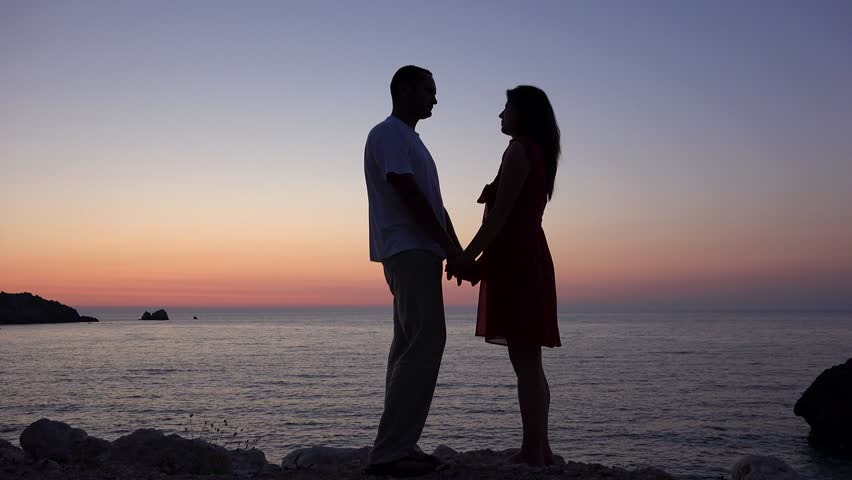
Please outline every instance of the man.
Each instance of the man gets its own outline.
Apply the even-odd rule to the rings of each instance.
[[[385,277],[393,297],[394,334],[388,360],[384,408],[375,442],[370,454],[368,473],[410,477],[434,471],[439,462],[434,457],[415,451],[428,414],[438,375],[446,337],[442,290],[442,259],[454,257],[461,253],[461,247],[443,204],[435,162],[415,130],[418,121],[431,116],[433,106],[437,104],[435,83],[431,71],[410,65],[400,68],[394,75],[390,86],[393,108],[391,115],[371,130],[365,146],[364,165],[369,205],[370,260],[382,263]]]

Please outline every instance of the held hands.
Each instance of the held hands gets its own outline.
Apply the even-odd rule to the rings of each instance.
[[[469,281],[473,287],[481,280],[480,275],[479,266],[474,258],[463,252],[459,255],[447,259],[446,269],[447,279],[450,280],[456,276],[458,286],[464,281]]]

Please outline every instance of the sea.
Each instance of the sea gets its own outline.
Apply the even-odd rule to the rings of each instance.
[[[0,437],[16,444],[23,428],[42,417],[61,421],[111,441],[140,428],[153,428],[190,437],[202,436],[230,447],[252,445],[264,451],[269,461],[277,463],[291,450],[309,446],[358,447],[371,445],[382,409],[386,360],[392,332],[391,308],[356,308],[221,309],[169,309],[170,321],[139,321],[141,309],[80,309],[80,313],[101,319],[99,323],[0,326]],[[550,437],[553,450],[567,460],[630,468],[656,466],[682,479],[729,479],[732,465],[744,455],[771,455],[784,460],[807,479],[852,479],[852,458],[837,457],[814,448],[808,442],[809,426],[792,412],[795,402],[821,371],[852,358],[852,313],[580,313],[567,311],[558,314],[563,347],[543,350],[543,359],[551,390]],[[427,452],[442,444],[457,450],[516,448],[521,442],[521,427],[514,376],[505,347],[487,344],[474,335],[475,309],[447,308],[448,339],[431,411],[419,444]]]

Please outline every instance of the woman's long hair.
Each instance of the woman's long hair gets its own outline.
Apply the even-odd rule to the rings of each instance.
[[[519,112],[520,120],[517,135],[529,136],[536,141],[542,151],[545,163],[545,170],[546,190],[548,201],[552,198],[558,161],[561,154],[560,139],[560,130],[552,107],[546,94],[540,89],[534,86],[522,85],[507,91],[507,100],[510,105]]]

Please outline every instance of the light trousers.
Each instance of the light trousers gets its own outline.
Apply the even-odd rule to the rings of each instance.
[[[393,317],[394,333],[388,359],[384,407],[375,442],[370,454],[369,464],[377,464],[391,462],[404,457],[412,452],[422,433],[430,408],[446,340],[446,332],[442,288],[442,260],[430,252],[422,250],[409,250],[394,255],[382,262],[387,283],[393,296]]]

